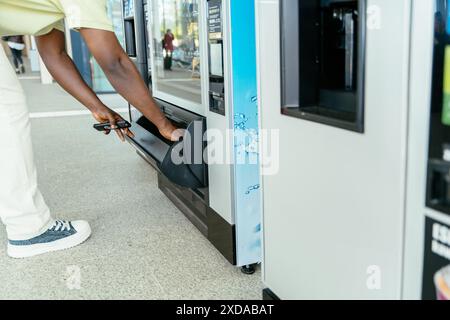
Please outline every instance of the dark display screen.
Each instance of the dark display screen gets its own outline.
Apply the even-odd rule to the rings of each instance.
[[[224,64],[223,60],[224,58],[223,35],[223,13],[222,0],[208,0],[208,27],[209,49],[209,80],[210,84],[209,101],[209,107],[210,111],[223,115],[225,115],[225,98],[224,75]]]
[[[222,38],[222,5],[221,0],[211,0],[209,1],[208,10],[208,19],[209,35],[210,39],[218,39]]]

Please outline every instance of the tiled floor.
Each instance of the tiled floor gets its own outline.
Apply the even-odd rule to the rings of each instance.
[[[262,287],[260,271],[251,276],[242,274],[240,270],[230,265],[157,188],[155,171],[136,155],[129,145],[121,143],[112,136],[108,137],[99,134],[92,129],[93,120],[88,115],[62,118],[44,118],[32,120],[34,145],[41,189],[55,217],[70,219],[88,219],[94,232],[92,238],[83,245],[71,250],[23,260],[13,260],[6,257],[5,246],[0,246],[0,299],[83,299],[87,298],[104,299],[260,299]],[[46,112],[82,109],[82,107],[55,85],[43,86],[34,80],[22,80],[32,112]],[[107,96],[108,103],[122,108],[124,101],[114,96]],[[4,229],[0,227],[0,243],[7,244]]]

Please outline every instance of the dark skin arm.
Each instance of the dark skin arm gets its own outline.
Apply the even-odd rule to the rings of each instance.
[[[121,47],[114,33],[107,31],[88,29],[81,29],[80,32],[94,57],[102,68],[113,86],[128,102],[134,106],[147,118],[154,123],[165,138],[176,141],[181,134],[164,115],[157,106],[149,91],[134,65]],[[47,35],[36,37],[37,46],[43,61],[54,78],[62,87],[90,110],[97,121],[102,122],[109,122],[114,126],[122,117],[104,105],[84,81],[75,66],[65,49],[65,36],[61,31],[55,29]],[[119,137],[124,141],[124,135],[133,136],[129,129],[115,130]]]

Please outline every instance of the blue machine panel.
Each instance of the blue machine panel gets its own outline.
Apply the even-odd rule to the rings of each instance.
[[[259,129],[258,114],[257,83],[255,4],[254,0],[230,0],[231,20],[233,97],[234,127],[234,146],[235,168],[234,172],[237,249],[237,264],[241,266],[261,262],[261,200],[258,140]]]

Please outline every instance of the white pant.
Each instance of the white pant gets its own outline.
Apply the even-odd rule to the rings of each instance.
[[[30,130],[30,122],[24,92],[10,63],[1,45],[0,46],[0,217],[6,227],[9,240],[24,240],[32,238],[45,232],[51,223],[50,212],[37,186],[37,176],[34,162]]]

